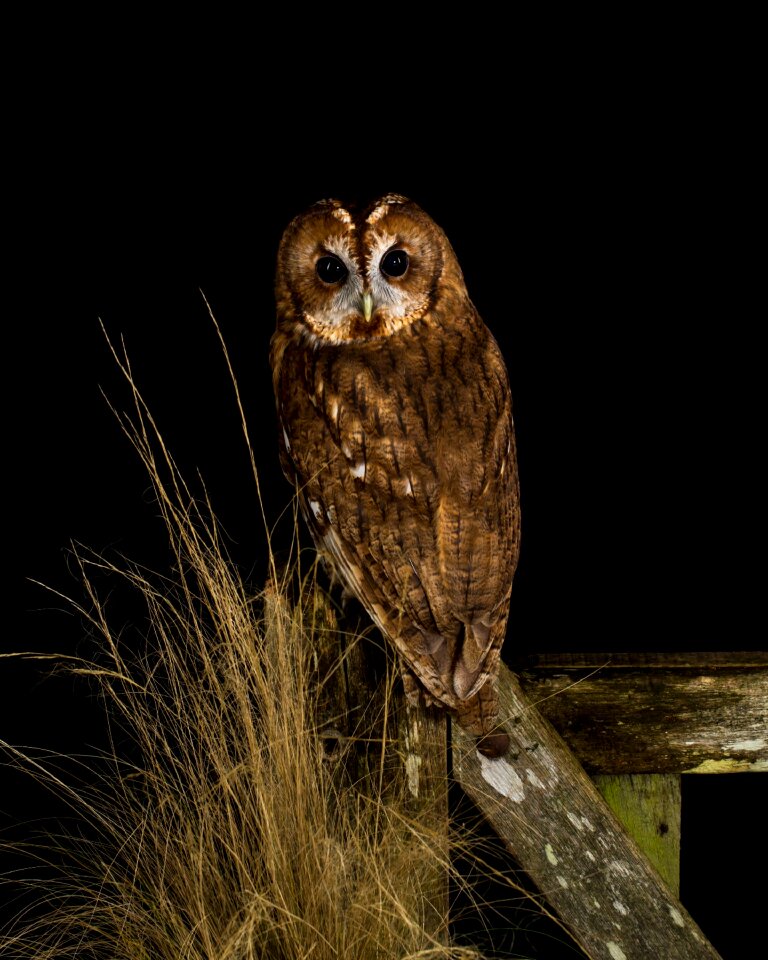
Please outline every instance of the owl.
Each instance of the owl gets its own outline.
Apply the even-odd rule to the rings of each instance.
[[[441,704],[476,738],[478,750],[491,758],[505,753],[510,742],[498,719],[497,673],[519,549],[520,514],[516,453],[508,377],[500,349],[469,298],[457,258],[444,232],[419,206],[402,196],[391,194],[360,210],[330,199],[315,204],[288,224],[279,246],[276,282],[277,325],[270,351],[284,474],[297,487],[301,509],[318,549],[349,593],[356,597],[399,655],[407,694]]]

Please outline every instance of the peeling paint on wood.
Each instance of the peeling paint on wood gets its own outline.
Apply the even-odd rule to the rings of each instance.
[[[485,781],[491,785],[496,792],[517,802],[523,801],[525,795],[524,784],[514,768],[503,758],[490,759],[477,752],[480,763],[481,775]]]

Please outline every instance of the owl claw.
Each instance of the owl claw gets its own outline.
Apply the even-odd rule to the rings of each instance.
[[[477,739],[476,746],[478,751],[484,756],[491,758],[497,758],[507,753],[510,746],[510,739],[509,735],[501,731],[487,734]]]

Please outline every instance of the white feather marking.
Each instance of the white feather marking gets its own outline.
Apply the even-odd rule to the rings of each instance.
[[[370,613],[371,617],[382,632],[386,635],[391,635],[392,627],[394,625],[387,623],[387,617],[384,609],[379,603],[373,603],[371,606]]]
[[[351,216],[347,210],[341,207],[337,207],[332,212],[332,214],[335,218],[344,223],[350,225],[354,228]]]
[[[334,254],[343,260],[348,269],[352,268],[354,270],[355,267],[350,238],[346,235],[333,235],[326,238],[323,246],[328,253]]]
[[[367,224],[374,224],[384,216],[387,211],[389,204],[387,203],[381,203],[375,207],[367,219]]]
[[[350,467],[350,472],[352,476],[357,478],[364,479],[365,477],[366,466],[365,461],[362,461]]]
[[[408,496],[415,497],[412,484],[410,477],[407,477],[405,485],[405,495]]]
[[[318,501],[310,500],[309,505],[314,515],[317,520],[321,520],[323,517],[323,513],[321,505]]]
[[[284,443],[287,451],[290,452],[291,450],[291,446],[289,438],[285,427],[283,427],[283,433]]]
[[[373,210],[367,219],[367,223],[372,224],[379,220],[386,212],[389,206],[407,202],[406,198],[398,194],[387,194],[382,200]]]
[[[336,398],[331,400],[329,410],[330,418],[336,423],[338,423],[339,404]]]

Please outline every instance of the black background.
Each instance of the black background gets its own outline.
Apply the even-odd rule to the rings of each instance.
[[[757,404],[763,374],[755,312],[745,291],[757,263],[748,239],[755,153],[749,125],[704,77],[649,89],[643,76],[614,84],[611,76],[563,75],[547,86],[542,68],[481,117],[482,96],[431,81],[429,98],[412,106],[407,128],[391,86],[369,117],[318,78],[309,90],[275,104],[265,79],[238,78],[255,96],[232,113],[226,83],[213,95],[202,77],[184,94],[169,82],[158,94],[99,96],[98,70],[64,91],[52,82],[34,119],[34,137],[21,148],[10,197],[20,214],[12,239],[11,281],[21,280],[19,304],[7,308],[6,375],[9,588],[16,626],[3,640],[4,650],[87,651],[78,619],[30,578],[81,598],[69,555],[70,540],[161,569],[167,557],[146,476],[100,391],[122,409],[129,399],[98,322],[115,342],[124,337],[138,385],[185,476],[199,470],[230,540],[231,555],[257,589],[263,576],[264,534],[231,385],[203,294],[219,322],[238,379],[254,444],[267,517],[274,522],[291,497],[278,465],[267,351],[275,320],[272,291],[276,245],[288,220],[321,196],[370,199],[393,189],[415,199],[444,227],[456,250],[472,297],[507,358],[514,399],[523,503],[523,550],[514,589],[507,648],[511,650],[739,650],[764,648],[761,587],[754,558],[760,490],[757,452],[765,435]],[[764,845],[765,778],[744,775],[685,779],[683,901],[728,960],[758,933],[758,888],[746,871]],[[77,752],[101,743],[98,706],[76,681],[44,677],[38,666],[4,661],[0,678],[0,737],[10,743]],[[4,770],[0,806],[6,824],[54,811],[56,801]]]

